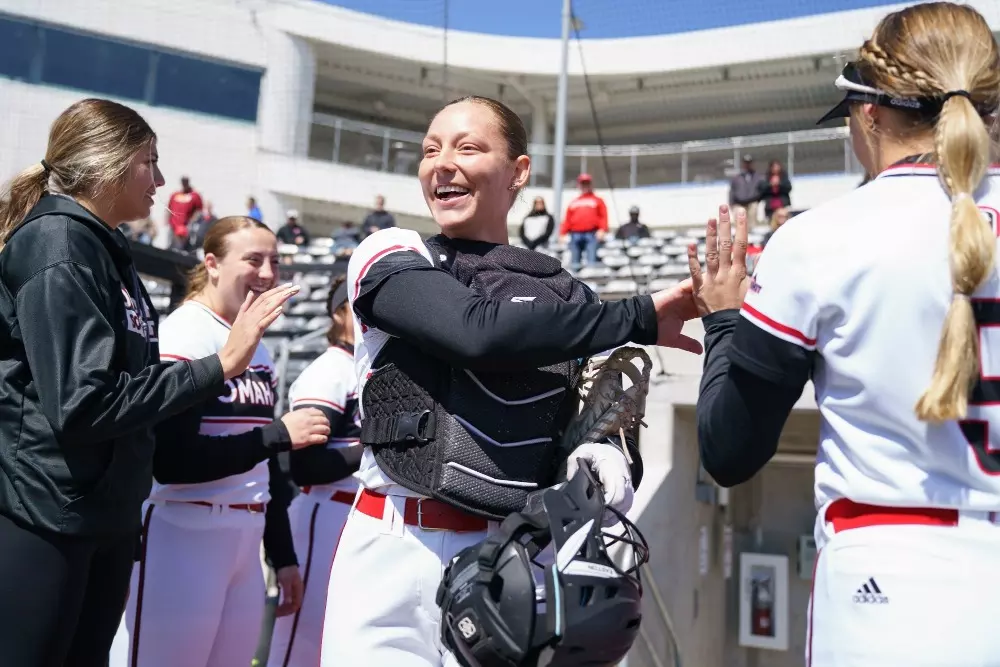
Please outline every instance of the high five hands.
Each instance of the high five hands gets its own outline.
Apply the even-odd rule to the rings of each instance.
[[[742,208],[736,209],[734,238],[729,207],[724,205],[719,207],[719,217],[708,220],[706,228],[706,270],[703,274],[695,243],[688,246],[688,259],[694,299],[698,315],[702,317],[720,310],[741,308],[749,283],[746,262],[748,239],[746,212]]]
[[[719,217],[710,219],[706,227],[706,272],[702,272],[696,244],[689,244],[688,255],[690,278],[671,288],[652,294],[658,322],[657,345],[676,348],[697,354],[702,353],[702,344],[680,332],[685,322],[721,310],[741,307],[748,285],[746,259],[748,233],[745,210],[737,209],[734,240],[729,207],[724,205],[719,207]]]

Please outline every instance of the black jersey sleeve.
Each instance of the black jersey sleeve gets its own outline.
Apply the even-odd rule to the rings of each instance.
[[[153,364],[134,375],[112,372],[115,343],[113,317],[104,304],[106,287],[100,284],[91,269],[71,261],[63,261],[39,271],[21,285],[15,299],[16,316],[32,376],[33,389],[38,395],[42,411],[61,443],[72,444],[107,440],[144,428],[221,392],[224,380],[221,363],[217,355],[178,364]]]
[[[292,480],[299,486],[329,484],[348,477],[358,470],[363,449],[359,444],[360,432],[358,413],[357,379],[355,374],[353,357],[349,353],[334,347],[327,351],[305,368],[289,389],[290,404],[293,410],[308,408],[318,409],[326,415],[330,423],[330,437],[326,445],[303,448],[290,453],[288,466]]]
[[[277,456],[273,456],[268,459],[270,500],[265,511],[265,524],[263,543],[266,557],[276,571],[285,567],[298,565],[288,513],[288,508],[293,496],[293,490],[286,475],[281,469]]]
[[[716,482],[727,488],[747,481],[767,463],[777,450],[780,434],[807,381],[807,374],[777,378],[768,370],[761,371],[757,365],[740,363],[741,354],[734,352],[743,336],[756,327],[743,319],[735,309],[713,313],[703,318],[706,332],[704,369],[696,409],[699,449],[703,466]]]
[[[245,473],[261,462],[277,453],[289,450],[291,446],[290,435],[282,422],[278,419],[269,424],[240,434],[223,436],[209,436],[198,433],[206,404],[202,404],[161,422],[155,429],[156,441],[153,470],[154,476],[161,484],[201,483],[218,480],[230,476]]]
[[[376,328],[392,336],[402,338],[431,355],[472,370],[507,370],[530,369],[602,352],[628,342],[654,345],[657,334],[657,320],[651,296],[643,295],[617,301],[595,304],[541,303],[515,303],[483,297],[434,265],[427,254],[410,241],[381,232],[365,240],[369,245],[352,257],[348,272],[352,305],[363,326]],[[386,230],[399,234],[406,230]]]

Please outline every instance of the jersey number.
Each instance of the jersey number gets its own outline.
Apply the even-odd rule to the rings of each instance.
[[[979,465],[984,472],[991,475],[1000,475],[1000,449],[990,444],[990,423],[985,419],[970,418],[959,422],[962,432],[972,447]],[[971,412],[981,412],[974,407],[985,406],[1000,406],[1000,376],[987,376],[980,363],[980,375],[973,388],[969,403]],[[1000,327],[1000,300],[984,299],[972,299],[972,304],[979,334],[986,327]],[[980,345],[984,344],[980,336]]]

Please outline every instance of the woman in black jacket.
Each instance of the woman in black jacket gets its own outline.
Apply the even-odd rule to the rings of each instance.
[[[0,236],[6,243],[0,255],[0,493],[0,649],[4,664],[32,667],[104,665],[124,607],[137,542],[141,506],[151,487],[154,446],[153,425],[223,391],[225,380],[246,370],[262,334],[297,288],[277,288],[254,298],[249,294],[221,353],[182,363],[160,364],[157,343],[157,315],[132,263],[128,243],[117,227],[124,222],[148,217],[156,190],[165,183],[157,165],[156,135],[134,110],[107,100],[87,99],[70,106],[53,123],[44,160],[13,178],[0,198]]]

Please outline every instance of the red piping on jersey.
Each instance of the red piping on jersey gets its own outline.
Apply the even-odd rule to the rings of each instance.
[[[187,357],[166,353],[160,353],[161,360],[164,358],[179,361],[192,361],[192,359]]]
[[[780,323],[765,315],[748,304],[744,303],[743,310],[762,323],[780,332],[793,337],[799,340],[806,345],[815,347],[817,339],[808,337],[803,333],[789,326]]]
[[[421,254],[416,247],[400,245],[398,244],[384,249],[372,256],[363,266],[355,283],[354,294],[356,300],[360,290],[360,283],[372,265],[387,254],[400,250],[409,250]]]
[[[298,399],[292,402],[292,407],[295,408],[310,404],[319,404],[327,407],[331,407],[339,412],[343,413],[345,409],[344,406],[332,401],[325,399],[307,397]]]

